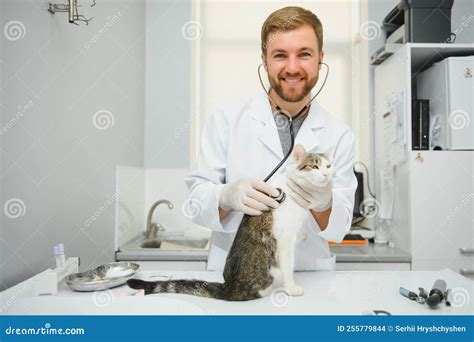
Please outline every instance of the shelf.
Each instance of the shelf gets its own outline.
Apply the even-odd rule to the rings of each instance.
[[[411,51],[411,73],[414,75],[428,68],[435,63],[452,56],[465,56],[474,55],[474,44],[454,44],[432,43],[411,43],[407,44]]]

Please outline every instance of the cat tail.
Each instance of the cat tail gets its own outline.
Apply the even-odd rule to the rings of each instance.
[[[126,282],[128,286],[134,289],[144,289],[146,295],[156,293],[174,293],[187,294],[204,297],[219,299],[225,299],[223,283],[212,282],[208,282],[201,280],[181,280],[159,281],[146,281],[138,279],[130,279]]]

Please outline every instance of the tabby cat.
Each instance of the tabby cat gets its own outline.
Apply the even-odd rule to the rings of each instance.
[[[281,189],[286,195],[284,200],[277,209],[265,212],[258,216],[244,215],[226,260],[224,271],[224,283],[195,280],[146,281],[138,279],[130,279],[127,283],[132,289],[144,289],[145,294],[162,293],[180,293],[213,298],[230,301],[245,301],[260,298],[267,295],[282,282],[287,292],[293,296],[303,295],[304,291],[302,287],[296,285],[293,278],[294,258],[294,251],[296,246],[304,237],[304,223],[308,216],[308,210],[301,207],[294,202],[289,195],[289,189],[286,183],[286,173],[291,172],[295,173],[300,177],[304,177],[313,184],[329,182],[334,174],[333,168],[325,154],[318,154],[306,153],[302,145],[297,145],[293,152],[293,163],[288,166],[285,172],[276,177],[272,185]]]

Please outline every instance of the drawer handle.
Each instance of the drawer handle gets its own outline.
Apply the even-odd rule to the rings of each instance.
[[[474,254],[474,248],[459,248],[460,253],[466,255]]]
[[[461,268],[459,271],[460,274],[463,275],[474,275],[474,269],[465,269]]]

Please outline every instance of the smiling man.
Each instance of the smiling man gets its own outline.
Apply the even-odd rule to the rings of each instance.
[[[311,102],[313,95],[311,91],[318,81],[324,55],[323,48],[323,29],[320,21],[314,13],[299,7],[285,7],[272,13],[263,24],[261,34],[262,61],[271,87],[268,92],[262,90],[261,94],[224,106],[214,114],[203,129],[197,167],[186,178],[191,200],[202,208],[202,212],[194,218],[195,222],[213,230],[208,259],[207,269],[222,271],[237,230],[244,214],[258,215],[279,205],[271,196],[278,196],[278,190],[262,181],[284,157],[289,152],[291,145],[289,122],[291,116],[295,137],[295,144],[302,144],[307,151],[314,153],[326,152],[337,172],[330,184],[309,187],[298,179],[288,179],[289,193],[293,200],[308,211],[304,240],[296,247],[295,259],[295,270],[335,270],[335,256],[330,253],[327,240],[340,241],[349,230],[352,218],[354,195],[357,184],[352,168],[354,156],[354,134],[345,124],[337,120],[319,105],[316,100]],[[284,172],[286,163],[277,172]]]

